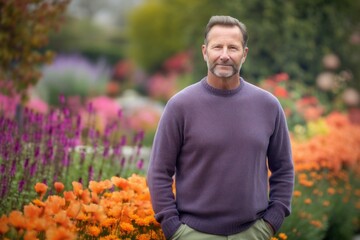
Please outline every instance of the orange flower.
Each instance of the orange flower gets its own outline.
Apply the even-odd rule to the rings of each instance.
[[[36,192],[42,197],[46,192],[48,187],[47,186],[46,184],[42,183],[36,183],[35,187],[34,187]]]
[[[83,185],[81,183],[74,181],[72,182],[73,190],[74,194],[77,196],[81,196],[83,192]]]
[[[302,196],[300,195],[302,194],[301,191],[297,190],[296,190],[293,192],[293,196],[296,197]]]
[[[334,195],[336,192],[337,191],[333,188],[328,188],[327,192],[331,195]]]
[[[71,201],[69,205],[67,209],[66,208],[67,214],[67,216],[71,217],[69,218],[74,218],[78,216],[82,209],[82,207],[81,203],[76,201]]]
[[[309,198],[306,198],[304,201],[305,204],[311,204],[312,202],[313,201]]]
[[[109,189],[112,187],[112,184],[110,180],[106,180],[104,181],[97,182],[95,181],[90,181],[89,185],[89,189],[93,192],[97,193],[98,194],[102,193],[104,190]]]
[[[284,233],[279,233],[279,239],[284,240],[286,240],[288,238],[286,234]]]
[[[66,228],[59,226],[61,227],[54,227],[47,229],[46,234],[46,239],[49,240],[71,240],[76,239],[76,234],[70,231]]]
[[[138,235],[136,239],[139,240],[150,240],[153,238],[148,234],[141,234],[139,235]]]
[[[320,221],[316,220],[312,220],[310,223],[317,228],[322,228],[323,226],[323,225]]]
[[[38,199],[36,199],[32,201],[35,205],[41,207],[45,207],[46,206],[45,203]]]
[[[39,238],[37,237],[38,233],[37,231],[32,230],[28,230],[25,232],[24,239],[25,240],[38,240]]]
[[[87,233],[92,236],[96,237],[101,233],[101,229],[99,227],[95,226],[89,226],[87,229]]]
[[[62,194],[64,194],[64,197],[66,201],[70,202],[76,200],[76,194],[75,196],[74,192],[70,191],[66,191]]]
[[[5,233],[9,230],[8,223],[8,219],[4,214],[2,217],[1,215],[0,222],[0,234],[4,234]]]
[[[122,230],[128,233],[134,231],[134,226],[131,224],[126,222],[122,222],[121,224],[120,222],[120,226]]]
[[[64,184],[60,182],[56,182],[54,183],[54,187],[56,191],[56,192],[60,193],[61,192],[64,190]]]
[[[26,220],[23,215],[22,212],[15,210],[16,211],[12,211],[9,215],[8,221],[10,225],[14,226],[16,228],[26,228]]]
[[[31,204],[24,206],[24,215],[25,217],[30,219],[39,217],[43,211],[43,208],[39,208],[38,206]]]
[[[129,184],[127,180],[123,178],[119,177],[115,177],[115,176],[111,178],[112,183],[117,187],[122,189],[125,190],[129,187]]]

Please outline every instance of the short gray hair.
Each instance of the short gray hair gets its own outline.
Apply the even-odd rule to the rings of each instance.
[[[205,34],[204,43],[207,44],[207,38],[208,34],[212,27],[216,26],[214,25],[231,26],[237,26],[240,30],[242,32],[243,38],[243,47],[246,47],[247,45],[248,39],[248,35],[245,24],[241,22],[237,19],[230,16],[212,16],[209,21],[207,25],[205,30]]]

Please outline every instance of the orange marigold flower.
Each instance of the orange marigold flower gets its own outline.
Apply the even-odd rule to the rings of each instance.
[[[136,239],[139,240],[151,240],[152,239],[150,235],[148,234],[142,234],[138,235]]]
[[[26,228],[26,220],[21,211],[13,210],[9,215],[8,219],[8,223],[16,228]]]
[[[100,237],[100,240],[120,240],[116,235],[112,234],[109,235],[104,237]]]
[[[114,177],[111,178],[112,183],[117,187],[122,189],[125,190],[129,187],[129,184],[127,180],[123,178],[114,176]]]
[[[46,230],[46,239],[49,240],[75,240],[76,238],[76,234],[70,231],[66,228],[59,226],[61,227],[53,227]]]
[[[55,182],[54,185],[54,187],[57,193],[59,193],[63,191],[64,189],[64,184],[60,182]]]
[[[75,196],[74,192],[70,191],[65,191],[63,194],[66,201],[70,202],[76,200],[76,194]]]
[[[35,205],[41,207],[45,207],[46,206],[45,203],[38,199],[36,199],[32,201]]]
[[[322,202],[324,203],[322,205],[326,207],[330,206],[330,201],[326,200]]]
[[[82,207],[81,203],[76,201],[71,201],[69,205],[67,209],[66,208],[67,214],[67,216],[71,217],[69,218],[74,218],[78,216],[82,209]]]
[[[34,187],[36,192],[41,196],[42,196],[46,193],[48,186],[46,184],[42,183],[36,183],[35,187]]]
[[[106,227],[106,228],[111,227],[111,226],[116,224],[118,220],[114,218],[108,218],[104,219],[102,222],[101,220],[101,224],[100,222],[101,226]]]
[[[323,224],[318,220],[312,220],[310,223],[314,226],[318,228],[322,228],[323,226]]]
[[[89,235],[97,237],[101,232],[101,229],[99,227],[95,226],[90,226],[87,228],[87,232]]]
[[[55,214],[53,218],[55,222],[65,227],[71,226],[72,223],[71,222],[67,215],[67,212],[64,210],[61,211]]]
[[[301,191],[297,190],[296,190],[293,192],[293,196],[296,197],[302,196],[300,195],[302,194]]]
[[[123,223],[120,223],[121,230],[122,230],[128,233],[134,231],[134,226],[132,224],[125,222],[121,222]]]
[[[328,188],[327,192],[331,195],[334,195],[336,192],[337,191],[333,188]]]
[[[38,232],[33,230],[28,230],[25,232],[24,239],[25,240],[37,240],[39,239],[37,235],[38,235]]]
[[[312,202],[313,201],[309,198],[306,198],[304,201],[305,204],[311,204]]]
[[[32,204],[27,204],[29,205],[24,206],[24,216],[27,218],[36,218],[40,216],[43,211],[43,208],[41,208],[37,206]]]
[[[82,195],[83,191],[83,185],[81,183],[74,181],[72,182],[73,190],[74,194],[77,196],[78,196]]]
[[[286,240],[288,238],[286,234],[284,233],[279,233],[279,239],[284,240]]]
[[[4,234],[5,233],[9,230],[8,223],[8,218],[4,215],[2,215],[0,219],[0,234]]]

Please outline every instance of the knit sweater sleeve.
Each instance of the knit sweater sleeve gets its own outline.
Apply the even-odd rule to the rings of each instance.
[[[281,226],[285,217],[289,215],[291,211],[291,201],[294,184],[294,170],[292,158],[291,147],[287,125],[284,113],[281,107],[280,103],[278,103],[278,112],[275,127],[269,143],[267,155],[268,155],[268,163],[271,174],[269,181],[270,186],[269,203],[268,208],[263,218],[271,224],[276,232]]]
[[[179,118],[178,110],[175,110],[173,101],[169,101],[166,106],[159,123],[154,140],[151,155],[149,167],[147,175],[147,182],[150,190],[151,198],[156,220],[160,223],[165,236],[168,239],[174,234],[181,224],[172,187],[176,164],[176,160],[182,144],[182,133],[181,122]]]

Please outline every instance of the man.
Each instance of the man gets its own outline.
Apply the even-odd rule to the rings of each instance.
[[[210,240],[233,239],[255,240],[270,239],[280,227],[285,217],[290,214],[290,206],[293,189],[294,177],[291,149],[286,121],[279,101],[271,94],[245,81],[240,75],[240,69],[246,58],[248,52],[247,41],[248,37],[245,26],[236,19],[229,16],[212,16],[206,28],[205,41],[201,51],[208,67],[207,77],[179,92],[168,101],[158,126],[153,145],[147,179],[156,219],[160,222],[163,231],[167,239],[193,240],[198,239]],[[176,198],[172,192],[173,177],[175,177],[176,189]],[[268,179],[268,169],[272,173]]]

